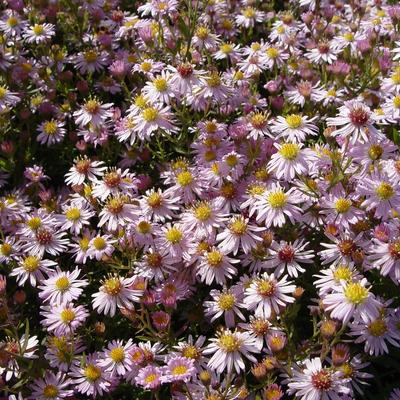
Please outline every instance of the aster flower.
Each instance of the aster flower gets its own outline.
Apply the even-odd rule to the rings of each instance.
[[[45,23],[43,24],[35,24],[26,28],[23,34],[24,38],[27,43],[34,43],[39,44],[48,41],[51,37],[55,35],[55,28],[53,24]]]
[[[265,15],[265,13],[251,6],[247,6],[247,7],[241,9],[239,14],[236,16],[235,21],[238,26],[241,27],[247,28],[254,27],[255,23],[264,21]]]
[[[132,309],[132,302],[138,302],[142,293],[142,291],[130,288],[135,279],[134,277],[128,278],[123,278],[116,275],[112,276],[112,275],[102,281],[99,291],[92,295],[93,300],[92,301],[93,308],[99,313],[103,313],[112,317],[115,315],[117,308],[123,308]]]
[[[141,211],[146,215],[147,215],[155,221],[158,222],[158,221],[162,222],[173,217],[175,212],[180,208],[177,204],[178,198],[172,196],[172,194],[170,191],[165,192],[160,189],[149,189],[140,201]]]
[[[20,97],[16,93],[9,91],[8,87],[3,85],[0,85],[0,112],[2,112],[8,108],[14,106],[20,101]]]
[[[94,47],[83,52],[79,52],[75,57],[72,57],[72,61],[75,65],[79,72],[83,74],[97,72],[103,70],[106,65],[107,65],[108,61],[107,53],[98,51]]]
[[[42,378],[35,379],[32,385],[29,386],[32,391],[30,399],[44,400],[53,399],[58,400],[71,397],[73,394],[73,390],[69,388],[71,384],[71,380],[65,376],[61,371],[56,374],[50,372],[46,372],[46,375]]]
[[[74,198],[69,205],[63,205],[63,214],[57,216],[57,219],[60,225],[60,229],[63,231],[68,230],[72,233],[76,235],[80,233],[84,226],[90,225],[89,219],[96,214],[95,213],[89,203],[88,203],[82,199],[76,199]]]
[[[132,358],[130,357],[130,353],[133,348],[133,344],[131,338],[125,343],[121,340],[114,340],[110,342],[104,352],[103,356],[99,362],[100,366],[113,376],[117,375],[120,376],[124,376],[129,369],[130,371],[132,364]]]
[[[95,127],[99,127],[103,124],[106,119],[111,117],[113,113],[109,110],[114,104],[110,103],[103,104],[96,99],[88,99],[84,104],[79,111],[74,112],[75,122],[79,126],[83,127],[89,124]]]
[[[44,318],[41,322],[44,327],[50,332],[54,332],[55,335],[60,336],[74,333],[85,321],[89,314],[84,306],[80,305],[74,306],[72,302],[67,304],[44,306],[43,305],[41,314]]]
[[[23,250],[27,252],[40,257],[47,253],[55,256],[65,251],[69,242],[65,237],[65,233],[58,231],[54,228],[45,226],[47,227],[39,227],[33,234],[29,235],[27,243],[24,243]]]
[[[305,175],[308,171],[308,164],[313,162],[315,158],[314,153],[309,149],[302,149],[303,144],[289,143],[275,144],[275,146],[278,150],[278,152],[272,155],[268,165],[268,169],[273,172],[278,179],[284,179],[287,181],[293,180],[296,174],[300,175]]]
[[[233,217],[225,230],[217,235],[216,239],[219,243],[219,246],[222,251],[227,253],[232,252],[235,256],[238,252],[239,246],[245,253],[249,253],[255,246],[257,242],[263,240],[256,234],[264,230],[264,229],[255,225],[250,224],[248,219],[238,216],[240,217]]]
[[[400,238],[396,237],[386,243],[374,239],[374,244],[370,251],[369,260],[372,262],[373,266],[377,268],[383,276],[389,276],[398,286],[400,283]]]
[[[210,294],[213,299],[212,301],[205,301],[204,306],[206,310],[205,315],[211,317],[211,323],[223,315],[225,320],[225,325],[229,328],[235,328],[235,314],[242,320],[246,320],[243,314],[240,310],[243,306],[242,302],[243,294],[241,288],[237,287],[232,287],[232,288],[221,291],[215,289],[211,290]]]
[[[51,268],[56,266],[58,264],[55,262],[50,260],[42,259],[41,257],[32,254],[21,258],[17,261],[19,266],[15,268],[10,272],[10,276],[16,276],[18,284],[22,287],[28,279],[30,283],[34,288],[38,282],[41,283],[45,278],[45,274],[49,275],[52,270]]]
[[[50,272],[48,278],[42,281],[38,288],[40,290],[39,297],[44,301],[53,304],[62,304],[69,303],[79,298],[88,283],[87,279],[77,279],[82,271],[77,267],[72,271],[62,271],[58,266],[55,271]]]
[[[93,181],[99,177],[103,175],[103,171],[107,169],[104,167],[102,161],[93,161],[85,156],[82,158],[76,158],[74,161],[74,165],[70,168],[69,172],[65,175],[66,179],[66,184],[73,185],[79,185],[83,184],[86,179]]]
[[[107,198],[105,206],[99,214],[100,220],[97,227],[101,227],[107,223],[107,227],[108,231],[116,231],[118,227],[122,227],[133,220],[136,216],[136,207],[132,204],[128,203],[130,199],[126,196],[116,195],[118,196],[111,196]]]
[[[339,394],[345,394],[350,393],[350,389],[346,386],[348,379],[341,378],[341,373],[322,366],[321,358],[313,358],[311,359],[306,359],[301,369],[299,368],[293,369],[293,376],[287,379],[288,393],[302,400],[320,399],[333,400],[339,399]]]
[[[110,374],[106,372],[100,365],[100,353],[93,353],[86,356],[82,363],[77,363],[72,365],[70,373],[70,376],[74,385],[74,390],[79,393],[89,396],[95,397],[99,394],[101,396],[109,392],[112,380]]]
[[[52,119],[52,120],[45,121],[40,124],[38,128],[39,135],[37,136],[37,140],[42,144],[47,144],[47,146],[50,146],[61,141],[64,137],[66,133],[63,122]]]
[[[194,360],[183,357],[177,356],[173,356],[168,359],[166,366],[163,369],[163,375],[161,378],[161,383],[178,382],[187,382],[192,379],[195,375],[197,371],[194,365]]]
[[[114,250],[113,244],[116,243],[116,239],[112,239],[110,235],[102,235],[98,234],[98,235],[92,238],[88,244],[87,252],[87,256],[92,259],[94,258],[99,261],[105,256],[110,257]]]
[[[356,320],[361,318],[365,323],[378,317],[380,308],[382,307],[381,303],[376,299],[374,295],[367,286],[368,282],[364,277],[360,282],[347,282],[342,281],[340,285],[333,287],[333,292],[327,295],[323,298],[323,302],[326,311],[330,312],[330,317],[340,320],[346,325],[352,318]]]
[[[234,370],[238,373],[246,368],[243,357],[254,363],[257,359],[250,353],[258,353],[259,351],[256,345],[255,337],[248,332],[240,332],[227,329],[219,331],[216,338],[210,339],[210,344],[208,344],[204,351],[205,354],[213,354],[208,363],[208,367],[215,370],[218,373],[222,373],[225,369],[229,374]]]
[[[298,143],[302,143],[306,139],[307,135],[317,135],[319,129],[312,123],[316,118],[316,117],[309,119],[305,116],[298,114],[292,114],[285,117],[279,116],[277,117],[276,121],[272,124],[271,129],[273,133],[277,134],[276,138],[283,138],[291,142]]]
[[[200,366],[205,369],[207,363],[207,359],[202,354],[204,349],[203,346],[206,340],[206,336],[199,336],[195,341],[192,335],[190,335],[183,341],[179,341],[174,348],[177,352],[177,354],[187,358],[193,360],[195,366]]]
[[[255,315],[262,318],[269,319],[273,313],[279,315],[288,303],[293,303],[295,299],[291,296],[287,295],[293,293],[296,287],[288,281],[286,276],[284,276],[278,281],[273,273],[270,275],[265,272],[259,277],[255,277],[249,287],[245,290],[243,303],[247,306],[249,310],[255,310]]]
[[[278,277],[282,275],[286,269],[289,276],[297,278],[299,273],[302,273],[306,270],[299,264],[309,264],[313,263],[314,253],[312,250],[305,250],[308,244],[302,239],[297,239],[292,243],[288,243],[284,241],[280,241],[280,243],[274,242],[271,244],[269,252],[270,256],[267,258],[266,265],[269,268],[274,268],[274,275]]]
[[[170,79],[171,81],[171,74],[167,71],[162,71],[160,75],[155,76],[151,81],[146,84],[142,90],[142,92],[151,104],[159,102],[166,104],[170,104],[171,100],[176,96],[171,86]]]
[[[327,118],[327,126],[342,127],[332,132],[332,136],[339,136],[348,137],[351,143],[362,142],[360,143],[368,142],[370,136],[379,136],[381,135],[374,126],[375,121],[375,117],[368,106],[361,102],[355,100],[347,101],[339,109],[339,116],[332,118]]]
[[[153,365],[149,365],[145,367],[138,370],[135,380],[136,384],[146,389],[157,389],[162,384],[161,379],[162,375],[162,371],[160,368]]]
[[[255,195],[256,200],[254,204],[253,209],[256,214],[256,218],[257,222],[264,222],[266,227],[275,226],[282,227],[286,221],[287,216],[292,224],[301,220],[301,209],[294,204],[300,204],[302,200],[299,193],[293,187],[286,192],[283,189],[279,184],[273,183],[267,191],[261,195]]]

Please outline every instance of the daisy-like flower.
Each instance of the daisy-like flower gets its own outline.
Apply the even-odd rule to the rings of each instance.
[[[40,124],[38,128],[39,136],[38,134],[37,140],[42,144],[47,144],[47,146],[50,146],[61,141],[64,137],[66,133],[66,129],[64,127],[64,123],[53,119],[51,120],[45,121]]]
[[[361,102],[356,100],[345,101],[344,105],[339,108],[339,114],[337,117],[327,118],[327,126],[342,127],[332,132],[332,136],[337,136],[348,137],[352,145],[358,141],[362,143],[370,141],[369,136],[382,136],[373,125],[376,118],[368,106]]]
[[[84,183],[86,179],[93,181],[102,176],[106,168],[101,161],[93,161],[85,156],[82,158],[76,158],[74,161],[74,165],[70,168],[69,172],[65,175],[65,180],[66,184],[71,185],[80,185]]]
[[[333,190],[322,199],[321,204],[322,209],[321,212],[326,215],[326,222],[331,223],[348,228],[349,224],[353,224],[364,217],[364,212],[353,205],[352,198],[346,194],[342,186],[336,185]]]
[[[4,19],[0,20],[0,30],[10,37],[17,36],[21,34],[23,30],[26,26],[26,21],[24,21],[18,13],[11,10],[6,10],[4,14]]]
[[[331,46],[329,42],[320,42],[307,53],[305,54],[307,58],[309,58],[313,63],[318,64],[324,64],[322,63],[332,64],[337,58],[338,50],[332,46]]]
[[[85,279],[78,279],[81,271],[77,266],[73,271],[63,271],[57,266],[56,271],[49,273],[49,277],[41,282],[41,285],[37,287],[40,291],[39,296],[44,302],[48,302],[52,304],[62,304],[69,303],[79,298],[82,293],[84,288],[88,285],[88,281]]]
[[[170,80],[171,86],[175,92],[180,94],[182,97],[187,95],[192,92],[195,86],[201,86],[203,83],[203,71],[196,70],[194,65],[190,63],[186,62],[176,66],[178,67],[169,66],[169,68],[172,73]]]
[[[400,237],[397,237],[386,243],[377,240],[373,240],[375,245],[371,248],[370,252],[369,259],[373,264],[373,266],[377,268],[383,276],[388,276],[398,285],[400,285]]]
[[[32,391],[30,399],[45,400],[51,399],[58,400],[66,398],[73,396],[73,390],[69,388],[72,382],[71,379],[67,378],[61,371],[56,374],[50,372],[46,372],[44,378],[39,378],[34,380],[33,384],[30,385],[30,390]]]
[[[177,204],[178,199],[172,196],[171,197],[171,192],[164,192],[160,189],[149,189],[140,201],[140,206],[143,213],[156,222],[165,222],[165,220],[173,217],[175,212],[180,208]]]
[[[89,314],[83,305],[74,306],[72,303],[62,304],[57,306],[51,305],[42,307],[41,315],[46,318],[40,322],[44,325],[49,332],[54,332],[55,335],[60,336],[72,334],[84,323]]]
[[[256,234],[264,230],[265,229],[249,223],[249,220],[241,216],[231,218],[226,229],[217,235],[216,240],[220,242],[219,246],[222,251],[227,254],[231,252],[235,255],[237,254],[240,248],[247,254],[256,246],[257,242],[262,241],[261,237]]]
[[[42,259],[40,256],[31,254],[33,255],[28,255],[18,260],[18,266],[11,271],[9,275],[17,277],[17,281],[20,286],[23,286],[28,279],[30,283],[34,288],[38,282],[41,283],[45,278],[45,274],[48,275],[57,264],[56,262],[49,260]]]
[[[215,47],[219,40],[217,35],[211,33],[208,27],[204,25],[199,25],[196,29],[192,41],[193,39],[193,46],[199,49],[200,50],[204,49],[203,48],[207,50],[211,50]]]
[[[100,220],[97,227],[101,227],[107,223],[107,231],[116,231],[119,227],[123,227],[129,222],[133,221],[136,215],[136,208],[133,204],[129,204],[129,198],[126,196],[116,195],[118,196],[110,196],[107,200],[104,208],[99,214]]]
[[[211,290],[210,294],[213,299],[212,301],[205,301],[204,306],[206,309],[205,315],[211,317],[211,322],[213,322],[221,316],[224,316],[225,323],[228,328],[235,328],[235,315],[237,315],[240,319],[245,320],[245,318],[239,307],[243,308],[243,304],[241,302],[243,295],[241,288],[237,287],[232,287],[232,288],[221,291],[215,289]]]
[[[109,392],[112,382],[111,376],[100,365],[100,353],[94,353],[86,356],[82,363],[76,362],[71,368],[70,375],[74,385],[74,390],[82,394],[95,397],[98,395],[102,396],[104,394]]]
[[[251,6],[247,6],[247,7],[241,9],[239,14],[235,17],[235,21],[238,26],[241,27],[247,28],[254,27],[255,23],[259,22],[263,22],[265,18],[265,13]]]
[[[291,143],[289,142],[280,144],[276,143],[275,146],[278,150],[278,152],[272,155],[268,165],[268,169],[273,172],[278,179],[283,179],[287,181],[292,181],[297,174],[301,176],[308,172],[308,164],[313,162],[315,158],[313,151],[307,148],[302,150],[303,144]]]
[[[133,117],[134,128],[140,140],[148,141],[151,137],[153,133],[159,130],[162,130],[168,133],[172,133],[176,132],[178,128],[175,126],[175,122],[169,106],[163,107],[160,103],[152,105],[148,105],[141,110],[139,115]]]
[[[293,243],[288,243],[284,241],[279,241],[281,243],[273,242],[269,249],[270,255],[266,262],[267,268],[274,268],[274,275],[278,277],[282,275],[286,270],[289,276],[297,278],[299,273],[306,271],[299,263],[304,264],[309,264],[313,263],[314,253],[312,250],[305,250],[308,243],[301,239],[300,240],[296,239]]]
[[[343,321],[343,324],[347,324],[352,318],[356,320],[360,319],[365,322],[368,322],[378,317],[382,304],[376,299],[374,295],[367,286],[368,282],[364,277],[360,282],[347,282],[341,281],[341,284],[333,287],[332,293],[327,294],[323,299],[325,310],[329,312],[331,317]]]
[[[375,217],[385,220],[389,219],[392,210],[400,210],[400,188],[387,176],[384,174],[375,172],[369,177],[367,176],[359,182],[356,189],[357,193],[366,197],[361,206],[366,208],[368,210],[374,210]]]
[[[89,220],[95,213],[89,203],[88,203],[82,199],[73,199],[69,205],[63,205],[63,214],[57,216],[57,219],[60,225],[60,230],[69,230],[72,234],[78,235],[84,227],[90,224]]]
[[[212,354],[212,356],[208,363],[208,367],[215,370],[218,373],[222,373],[225,369],[229,373],[235,371],[238,373],[246,368],[243,357],[254,363],[257,359],[250,353],[259,353],[259,350],[256,345],[256,340],[254,336],[248,332],[241,332],[225,329],[218,332],[217,337],[210,339],[210,342],[204,350],[204,354]]]
[[[356,343],[364,343],[364,351],[372,356],[378,356],[389,353],[388,343],[396,347],[400,347],[400,332],[395,322],[391,316],[379,316],[379,317],[367,322],[361,321],[354,321],[350,326],[350,331],[349,335],[357,337],[354,341]]]
[[[79,53],[71,59],[72,60],[79,72],[83,74],[97,72],[103,70],[106,65],[107,65],[108,61],[107,52],[100,52],[93,48]]]
[[[152,389],[150,390],[156,389],[162,384],[161,380],[162,374],[162,369],[153,365],[149,365],[140,369],[137,373],[134,379],[136,384],[146,389]]]
[[[100,361],[99,365],[104,368],[105,371],[110,373],[112,377],[116,375],[120,376],[124,376],[131,368],[132,364],[132,358],[130,357],[130,353],[133,348],[132,340],[130,339],[124,344],[122,340],[114,340],[108,344]]]
[[[340,371],[335,371],[329,368],[323,367],[320,358],[315,358],[311,359],[306,359],[301,367],[293,369],[293,375],[285,381],[289,388],[288,393],[302,400],[339,400],[339,395],[350,393],[350,389],[346,386],[349,379],[344,379]]]
[[[177,354],[187,358],[193,360],[195,366],[205,368],[207,363],[207,359],[203,355],[203,346],[206,340],[206,336],[199,336],[195,341],[192,335],[189,335],[185,341],[181,341],[173,348],[177,350]]]
[[[93,300],[92,301],[93,308],[99,312],[112,317],[115,315],[117,308],[123,308],[132,309],[133,307],[132,302],[138,302],[144,291],[133,289],[131,287],[135,281],[135,277],[128,278],[124,278],[117,275],[111,275],[104,280],[103,280],[98,292],[94,293],[92,296]]]
[[[224,251],[221,247],[217,248],[215,247],[204,252],[204,254],[200,257],[200,261],[196,272],[200,279],[208,285],[211,285],[214,281],[218,284],[225,284],[227,278],[230,279],[237,273],[237,270],[232,264],[240,262],[236,260],[227,256],[228,252]]]
[[[55,35],[55,27],[53,24],[45,23],[43,24],[35,24],[26,28],[23,35],[26,42],[29,43],[34,43],[39,44],[48,41],[51,37]]]
[[[292,114],[285,117],[278,116],[276,120],[271,127],[271,131],[277,135],[276,138],[283,138],[290,142],[297,143],[301,143],[305,141],[307,135],[318,135],[318,127],[312,123],[316,118],[316,117],[309,119],[305,116],[298,114]]]
[[[113,244],[116,243],[116,239],[112,239],[110,235],[102,235],[98,234],[98,235],[92,238],[88,244],[87,255],[90,259],[94,258],[99,261],[104,257],[102,256],[110,257],[114,250]]]
[[[275,226],[282,227],[286,221],[287,216],[292,224],[301,220],[301,209],[294,204],[299,204],[302,202],[302,198],[295,188],[293,187],[286,192],[283,189],[278,183],[273,183],[270,187],[264,194],[255,196],[256,200],[252,209],[256,214],[256,218],[257,222],[264,222],[266,227]]]
[[[93,98],[86,101],[83,106],[79,110],[74,112],[73,116],[75,117],[75,123],[81,127],[85,127],[86,125],[90,124],[94,127],[100,127],[104,123],[106,119],[112,117],[112,111],[109,109],[114,105],[111,103],[102,104],[98,99]]]
[[[197,371],[194,365],[194,360],[184,357],[177,356],[173,356],[168,359],[167,364],[163,369],[163,375],[161,378],[161,383],[178,382],[187,382],[192,379],[195,375]]]
[[[279,315],[288,303],[292,303],[295,301],[294,297],[287,295],[293,293],[297,287],[287,280],[287,275],[283,276],[279,281],[276,279],[274,274],[269,275],[269,274],[265,272],[258,278],[254,278],[249,287],[245,290],[243,303],[247,306],[249,310],[255,310],[255,315],[262,318],[269,319],[273,313]]]
[[[191,239],[188,232],[185,230],[181,224],[172,224],[168,223],[161,228],[161,234],[157,241],[157,245],[165,251],[169,253],[173,259],[178,260],[186,259],[190,259],[188,252],[190,245]]]
[[[44,226],[39,228],[32,234],[27,238],[28,242],[24,244],[23,249],[27,252],[31,254],[39,256],[43,256],[43,254],[48,253],[54,256],[58,255],[66,250],[66,246],[69,242],[69,240],[65,238],[65,232],[61,232],[47,226]]]
[[[271,69],[275,66],[280,67],[282,67],[286,61],[289,57],[289,54],[284,51],[280,48],[272,45],[268,47],[265,51],[264,55],[266,62],[266,64],[267,68]]]
[[[160,102],[166,104],[170,104],[171,99],[175,97],[175,94],[173,90],[170,82],[171,78],[171,74],[167,71],[162,71],[160,75],[155,76],[151,81],[146,84],[142,90],[142,92],[149,101],[151,103],[155,103]]]
[[[271,136],[269,125],[269,114],[265,112],[258,112],[258,111],[250,114],[246,117],[247,127],[249,131],[248,135],[250,139],[251,138],[256,140],[260,138],[264,138],[266,136]]]
[[[0,85],[0,112],[2,112],[8,108],[15,106],[20,100],[20,97],[16,95],[18,94],[13,92],[12,91],[11,93],[7,87],[8,86]]]
[[[179,197],[185,203],[193,203],[196,199],[196,195],[201,196],[202,192],[203,181],[200,176],[199,172],[192,168],[184,168],[184,169],[176,171],[174,175],[174,185],[167,189],[166,194],[170,194],[174,197]]]
[[[322,92],[319,82],[313,85],[310,81],[301,81],[293,87],[289,87],[285,94],[291,103],[300,105],[302,108],[308,102],[313,102],[313,103],[317,102]]]

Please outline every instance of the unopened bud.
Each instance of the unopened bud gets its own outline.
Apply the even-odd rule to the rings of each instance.
[[[264,379],[267,373],[267,369],[265,365],[262,363],[258,363],[251,368],[251,371],[255,378],[261,381],[262,380]]]
[[[14,294],[14,299],[17,304],[24,304],[26,300],[26,296],[27,298],[25,291],[21,290],[17,290]]]
[[[321,335],[326,339],[328,339],[332,338],[335,334],[337,330],[337,325],[335,321],[331,320],[325,320],[327,321],[323,321],[320,328]]]
[[[211,382],[211,374],[208,370],[204,370],[200,372],[199,376],[200,380],[204,386],[209,386]]]
[[[105,332],[106,328],[104,323],[99,321],[97,322],[96,322],[94,327],[97,335],[103,335]]]
[[[296,299],[300,299],[302,296],[304,292],[304,288],[300,287],[296,287],[296,288],[293,293],[294,298]]]

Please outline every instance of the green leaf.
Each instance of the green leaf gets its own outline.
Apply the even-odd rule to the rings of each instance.
[[[400,145],[400,136],[399,131],[395,128],[393,128],[393,140],[396,145]]]

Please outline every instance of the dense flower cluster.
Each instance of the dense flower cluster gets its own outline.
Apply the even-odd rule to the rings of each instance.
[[[9,399],[110,399],[265,400],[298,399],[304,400],[399,399],[400,341],[400,78],[400,7],[384,0],[292,0],[285,5],[253,0],[152,0],[145,2],[114,0],[0,0],[0,290],[0,391]]]

